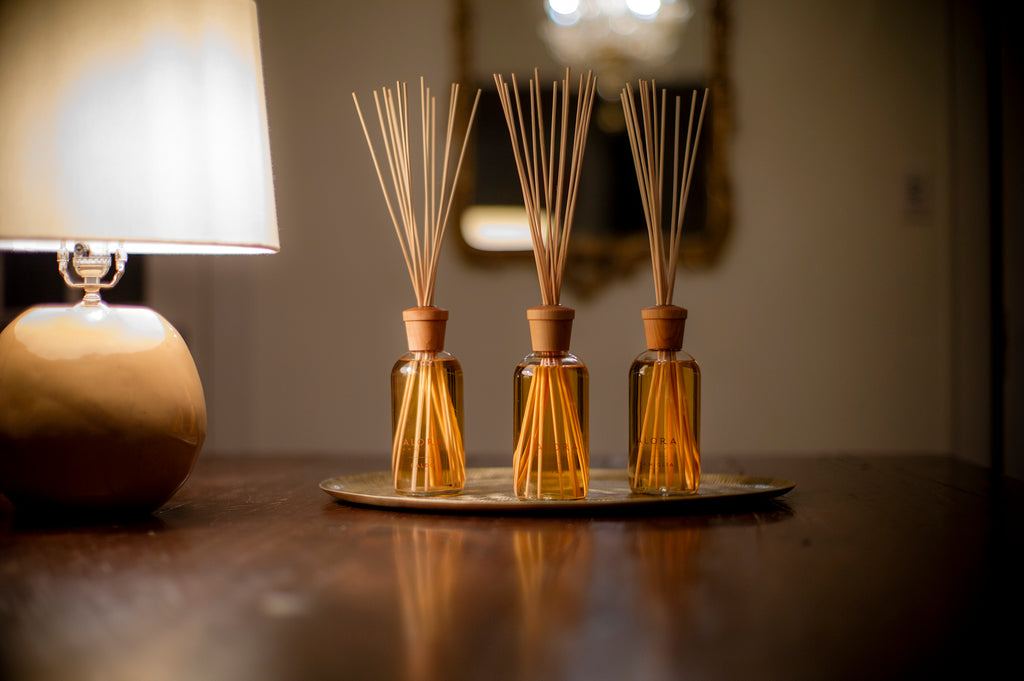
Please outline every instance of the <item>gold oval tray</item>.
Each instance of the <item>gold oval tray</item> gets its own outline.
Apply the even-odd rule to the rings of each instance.
[[[466,486],[461,493],[449,496],[414,496],[398,494],[394,490],[391,472],[374,472],[329,478],[320,483],[320,488],[335,499],[360,505],[389,508],[431,510],[458,513],[494,512],[561,513],[632,507],[651,507],[655,505],[683,506],[683,510],[692,510],[712,502],[728,500],[769,498],[785,494],[795,486],[794,482],[782,479],[725,474],[703,474],[697,493],[690,495],[641,495],[630,492],[625,469],[591,469],[588,496],[582,500],[567,501],[551,500],[520,500],[514,494],[512,487],[512,469],[508,467],[467,469]]]

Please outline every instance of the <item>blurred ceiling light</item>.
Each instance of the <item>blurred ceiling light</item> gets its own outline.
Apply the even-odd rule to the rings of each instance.
[[[694,13],[689,0],[544,0],[548,19],[540,27],[541,36],[554,56],[565,64],[594,68],[603,86],[601,96],[616,98],[624,82],[635,76],[646,67],[661,64],[675,53],[682,28]]]
[[[533,250],[528,219],[525,209],[520,206],[486,205],[475,205],[465,208],[461,221],[461,228],[464,239],[471,248],[483,251],[528,251]]]

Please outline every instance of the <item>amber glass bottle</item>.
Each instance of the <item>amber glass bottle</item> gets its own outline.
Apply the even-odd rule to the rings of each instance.
[[[447,311],[431,307],[417,307],[403,311],[410,351],[398,359],[393,368],[391,376],[393,443],[392,464],[395,488],[398,493],[417,495],[436,495],[455,494],[462,490],[465,482],[463,383],[462,369],[457,359],[443,349]]]
[[[574,311],[568,307],[552,305],[532,308],[526,313],[530,324],[533,351],[520,362],[514,371],[514,454],[513,465],[515,494],[520,498],[572,500],[586,498],[589,484],[588,398],[589,378],[587,369],[581,360],[568,352]]]
[[[648,349],[634,360],[629,370],[629,444],[628,477],[632,492],[663,495],[696,493],[700,477],[700,370],[695,360],[681,349],[687,311],[678,306],[664,305],[646,308],[642,312]]]

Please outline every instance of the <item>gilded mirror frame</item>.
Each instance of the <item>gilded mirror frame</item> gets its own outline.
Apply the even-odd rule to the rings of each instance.
[[[707,86],[710,92],[709,107],[711,126],[710,152],[706,158],[706,218],[703,229],[684,234],[679,260],[680,266],[693,269],[712,267],[722,255],[732,227],[732,198],[728,160],[732,130],[733,108],[730,79],[730,17],[728,0],[710,0],[708,20],[709,52]],[[625,236],[602,236],[578,232],[573,232],[563,284],[581,299],[591,296],[613,281],[631,275],[639,266],[650,267],[649,240],[644,230]],[[466,262],[483,267],[510,264],[534,265],[530,251],[486,251],[475,249],[466,242],[459,227],[462,210],[475,194],[476,168],[473,139],[471,135],[450,228],[461,255]],[[454,54],[457,82],[472,83],[474,33],[473,0],[453,0]],[[467,105],[457,125],[464,131],[469,112]]]

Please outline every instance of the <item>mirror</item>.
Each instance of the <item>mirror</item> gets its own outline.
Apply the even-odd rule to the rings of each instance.
[[[688,200],[679,265],[696,268],[712,266],[721,253],[731,225],[730,186],[727,159],[732,107],[728,77],[728,0],[674,0],[693,10],[680,28],[674,29],[679,42],[665,63],[638,64],[619,59],[602,62],[593,56],[577,66],[578,51],[595,43],[590,39],[558,48],[542,37],[555,28],[542,0],[516,2],[485,0],[455,0],[456,67],[459,81],[483,90],[460,184],[457,210],[450,227],[465,259],[488,266],[533,262],[524,223],[515,224],[522,211],[522,200],[506,126],[493,81],[493,73],[516,74],[522,94],[536,67],[546,83],[562,77],[567,64],[577,77],[583,68],[595,68],[602,93],[595,103],[589,130],[564,285],[580,298],[591,296],[605,285],[650,265],[650,252],[635,171],[618,94],[627,81],[654,78],[657,87],[682,96],[684,122],[693,90],[709,89],[710,97],[692,186],[697,189]],[[573,0],[552,4],[575,6]]]

